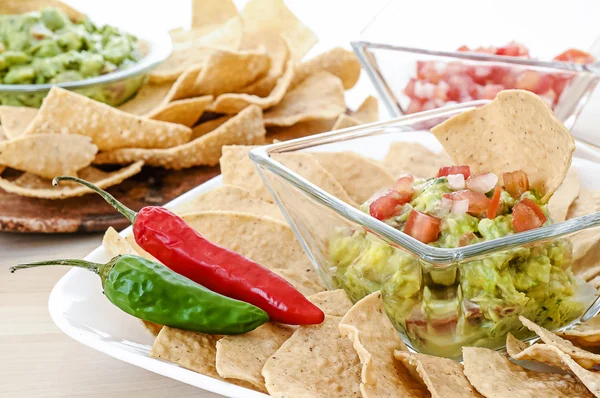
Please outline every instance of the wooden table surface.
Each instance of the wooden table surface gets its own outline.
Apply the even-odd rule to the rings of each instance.
[[[50,258],[82,258],[101,243],[102,234],[79,235],[27,235],[0,233],[0,397],[96,397],[100,398],[119,397],[181,397],[216,398],[220,396],[153,373],[118,360],[96,351],[73,340],[61,332],[53,323],[47,309],[48,296],[53,286],[69,269],[58,267],[34,270],[12,274],[8,273],[8,267],[16,263],[44,260]]]

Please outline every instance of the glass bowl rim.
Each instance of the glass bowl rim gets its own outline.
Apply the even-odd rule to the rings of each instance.
[[[126,69],[119,70],[103,75],[77,81],[57,83],[35,84],[0,84],[0,92],[11,93],[28,93],[45,92],[56,86],[67,89],[78,89],[107,84],[127,79],[147,72],[153,69],[168,58],[172,51],[172,41],[167,31],[151,31],[145,33],[143,37],[138,37],[139,41],[147,43],[149,47],[149,52],[138,62]]]
[[[320,134],[259,147],[251,150],[249,156],[267,187],[289,223],[294,224],[280,200],[258,166],[264,167],[282,178],[288,183],[299,189],[316,201],[334,211],[342,217],[362,226],[371,232],[400,247],[417,257],[440,268],[449,267],[452,263],[461,262],[484,255],[525,245],[546,241],[600,225],[600,212],[589,214],[558,223],[511,235],[458,248],[440,248],[427,245],[380,221],[326,192],[272,158],[272,154],[283,153],[346,140],[380,134],[384,128],[397,128],[401,131],[402,126],[428,121],[436,117],[450,116],[470,110],[490,102],[489,100],[479,100],[440,108],[391,119]]]

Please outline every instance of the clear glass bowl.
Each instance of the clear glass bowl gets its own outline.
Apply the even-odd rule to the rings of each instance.
[[[441,150],[441,146],[427,129],[457,114],[484,103],[452,106],[399,118],[253,149],[250,156],[319,274],[330,289],[344,288],[355,302],[374,290],[381,290],[388,315],[409,346],[417,351],[454,358],[460,357],[460,347],[467,345],[483,346],[495,349],[503,347],[508,331],[523,339],[530,336],[517,319],[520,313],[554,330],[576,323],[585,312],[586,319],[597,312],[596,306],[590,307],[595,299],[595,289],[558,269],[571,264],[571,246],[565,238],[578,231],[600,225],[600,212],[541,228],[459,248],[447,249],[426,245],[332,196],[273,159],[271,155],[297,151],[353,151],[376,160],[383,159],[393,141],[419,141],[434,150]],[[545,267],[549,273],[546,282],[536,282],[539,288],[522,293],[503,291],[496,281],[507,277],[521,264],[534,264]],[[554,297],[550,290],[562,289],[572,298]],[[543,307],[552,308],[544,313]],[[556,321],[547,323],[549,317]]]
[[[157,31],[138,38],[146,48],[147,54],[137,63],[126,69],[87,79],[78,81],[53,84],[22,84],[14,85],[0,84],[0,105],[23,106],[39,108],[43,100],[52,86],[56,86],[67,89],[112,106],[118,106],[135,95],[145,80],[147,73],[156,67],[168,57],[173,49],[170,37],[167,32]]]
[[[408,7],[402,2],[392,1],[364,28],[359,41],[352,42],[352,46],[392,117],[435,108],[448,104],[465,102],[475,99],[492,99],[500,87],[530,89],[548,100],[559,119],[571,128],[593,92],[600,76],[600,62],[584,65],[572,63],[552,61],[553,57],[570,48],[588,51],[600,61],[600,39],[596,21],[591,16],[595,11],[600,12],[600,3],[577,7],[544,7],[544,15],[539,14],[540,2],[526,2],[509,0],[486,11],[484,3],[467,0],[461,4],[461,12],[456,12],[456,5],[451,2],[436,4],[436,13],[431,13],[426,2],[412,4]],[[470,48],[507,45],[512,40],[529,47],[532,59],[455,51],[464,44]],[[419,75],[422,81],[433,82],[433,86],[419,84],[416,90],[409,83]],[[560,26],[560,29],[548,29],[549,26]],[[482,89],[488,83],[490,91]],[[411,96],[420,99],[411,102]],[[495,13],[490,19],[489,12]]]

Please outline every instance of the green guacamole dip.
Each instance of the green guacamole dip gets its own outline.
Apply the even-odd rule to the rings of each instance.
[[[567,240],[557,240],[532,246],[517,248],[486,256],[481,259],[454,264],[440,269],[420,260],[366,232],[341,229],[330,239],[329,246],[331,271],[335,285],[346,290],[354,302],[379,289],[382,293],[387,312],[397,329],[403,331],[420,352],[450,357],[460,357],[462,346],[481,346],[496,348],[503,347],[508,331],[521,338],[531,335],[521,325],[518,316],[522,315],[549,329],[556,329],[579,317],[594,298],[594,290],[574,277],[570,269],[572,261],[572,248]],[[511,210],[518,201],[526,197],[535,201],[547,216],[547,206],[540,203],[539,197],[535,191],[528,191],[515,199],[503,190],[497,215],[493,220],[482,215],[444,213],[440,210],[443,195],[452,192],[446,177],[425,180],[415,180],[413,197],[400,214],[383,221],[402,231],[412,208],[434,215],[441,220],[439,239],[428,244],[436,247],[457,248],[467,235],[469,244],[495,239],[514,233]],[[369,202],[360,208],[369,214]],[[553,223],[548,216],[546,223]]]
[[[17,15],[0,15],[0,84],[51,84],[77,81],[128,68],[140,60],[144,55],[136,37],[111,26],[96,26],[86,18],[80,22],[72,22],[65,13],[55,8],[46,8],[39,11]],[[0,104],[5,105],[17,105],[38,106],[41,101],[39,97],[32,98],[26,103],[7,94],[0,96]]]

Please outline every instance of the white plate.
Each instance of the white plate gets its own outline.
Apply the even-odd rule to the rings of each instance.
[[[267,395],[208,377],[167,362],[152,358],[148,355],[154,338],[142,325],[140,321],[122,312],[110,303],[103,295],[99,277],[90,272],[82,269],[72,269],[54,286],[49,299],[49,311],[53,320],[62,331],[79,342],[121,360],[151,371],[224,396],[239,398],[252,398],[267,397]],[[352,150],[374,158],[384,158],[390,140],[418,141],[438,152],[442,148],[433,136],[420,132],[378,136],[376,141],[382,145],[359,146],[360,140],[329,145],[327,150]],[[600,164],[600,156],[594,151],[579,143],[573,165],[578,169],[582,187],[593,189],[600,189]],[[165,207],[174,208],[196,197],[221,185],[223,180],[218,176],[172,201]],[[108,261],[111,256],[100,246],[87,256],[85,260],[103,263]],[[121,232],[122,237],[131,234],[130,227]],[[369,142],[373,144],[373,137]]]

